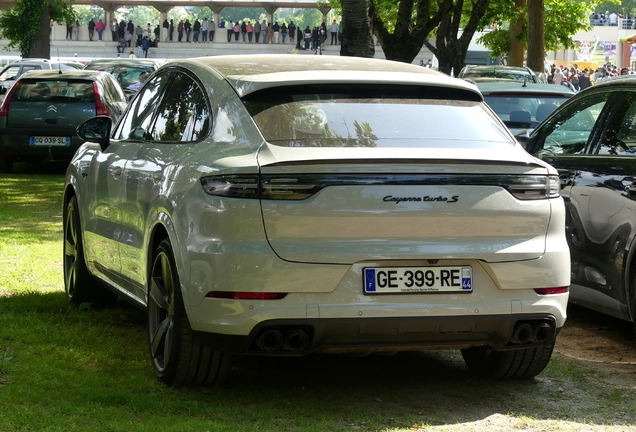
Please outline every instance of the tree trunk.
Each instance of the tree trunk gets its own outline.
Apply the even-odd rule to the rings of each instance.
[[[345,56],[352,56],[370,58],[375,57],[375,48],[371,30],[369,14],[369,0],[342,0],[342,8],[343,38],[341,48],[340,55]]]
[[[50,59],[50,39],[51,29],[50,22],[51,10],[48,1],[44,6],[42,16],[37,33],[29,51],[28,57],[35,58],[43,58]]]
[[[516,18],[510,22],[508,45],[508,58],[507,65],[512,66],[522,67],[524,60],[525,44],[523,40],[518,40],[524,35],[525,27],[526,0],[515,0],[515,4],[513,10],[514,14],[518,14]]]
[[[544,4],[543,0],[528,0],[528,57],[527,66],[537,73],[544,72],[545,57],[544,50]]]
[[[373,31],[379,42],[387,59],[411,63],[421,50],[427,37],[440,21],[442,13],[438,12],[431,17],[431,0],[419,0],[415,6],[414,0],[400,0],[398,4],[398,14],[393,33],[389,33],[383,21],[379,15],[372,0],[369,9]],[[415,15],[415,22],[412,21]]]
[[[463,16],[465,19],[464,4],[464,0],[444,0],[439,3],[440,10],[449,11],[442,14],[442,18],[437,29],[436,41],[434,46],[426,40],[425,45],[435,54],[439,62],[439,70],[444,73],[457,75],[465,64],[465,60],[469,45],[486,10],[489,0],[477,0],[471,1],[472,8],[467,22],[462,21]],[[460,25],[463,25],[463,33],[458,37]]]

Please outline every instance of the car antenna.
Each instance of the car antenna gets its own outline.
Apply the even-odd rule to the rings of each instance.
[[[525,87],[523,88],[527,87],[527,81],[525,77],[524,79],[523,86],[521,87]]]
[[[59,49],[57,49],[58,57],[58,70],[59,70],[58,74],[62,74],[61,63],[59,60]]]

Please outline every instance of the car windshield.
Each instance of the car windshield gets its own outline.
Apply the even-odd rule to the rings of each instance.
[[[47,102],[52,100],[81,101],[95,101],[93,86],[93,82],[84,80],[21,80],[11,101]]]
[[[154,71],[154,67],[149,65],[124,65],[126,66],[107,64],[94,64],[88,65],[85,69],[90,70],[94,70],[107,72],[114,76],[124,90],[134,91],[138,91],[145,79]]]
[[[489,95],[483,96],[486,102],[509,128],[534,128],[559,106],[568,100],[568,96],[555,95],[511,94],[501,94],[499,95]]]
[[[484,106],[477,97],[464,90],[409,87],[405,88],[369,87],[353,90],[349,86],[336,89],[326,88],[311,92],[299,91],[295,89],[278,89],[251,94],[244,98],[244,102],[267,141],[278,146],[311,147],[422,147],[428,145],[427,141],[444,140],[449,145],[465,146],[467,142],[482,142],[486,145],[510,145],[510,140],[500,123]]]

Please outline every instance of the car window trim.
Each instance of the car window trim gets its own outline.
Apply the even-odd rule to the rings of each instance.
[[[610,93],[610,97],[606,103],[607,111],[606,118],[603,119],[603,127],[598,130],[598,135],[585,150],[584,155],[591,156],[613,157],[610,155],[600,155],[599,152],[608,130],[613,126],[617,126],[622,120],[626,112],[625,105],[628,92],[629,93],[636,93],[630,89],[622,89],[621,91],[611,90],[604,90]],[[635,98],[633,103],[636,103],[636,98]],[[604,115],[603,111],[600,115]]]
[[[169,89],[174,84],[175,78],[177,73],[182,73],[190,78],[201,90],[201,94],[208,109],[211,121],[209,123],[208,130],[204,137],[197,140],[185,141],[158,141],[154,140],[150,141],[144,141],[144,143],[163,144],[175,145],[176,144],[195,144],[204,140],[208,137],[212,130],[213,113],[211,108],[211,104],[206,92],[205,87],[197,77],[187,69],[180,67],[167,67],[166,70],[171,72],[171,76],[166,85],[166,88],[157,109],[154,111],[150,129],[153,133],[158,115],[166,102],[165,97]]]
[[[606,119],[610,114],[613,108],[612,104],[614,96],[611,92],[609,97],[597,119],[592,130],[589,135],[588,140],[581,154],[568,154],[562,156],[579,156],[584,157],[590,155],[589,151],[597,140],[601,129],[603,129],[600,125],[604,124]],[[531,135],[531,136],[528,148],[534,155],[542,148],[536,148],[536,142],[540,141],[544,143],[547,136],[555,130],[552,128],[536,127]],[[591,97],[592,95],[588,93],[585,97],[577,97],[575,96],[569,99],[557,109],[558,112],[569,109],[570,106],[576,104],[583,99]],[[599,91],[592,94],[597,94],[606,93],[606,91]],[[561,155],[552,155],[549,157],[558,157]],[[553,119],[552,114],[548,118]]]

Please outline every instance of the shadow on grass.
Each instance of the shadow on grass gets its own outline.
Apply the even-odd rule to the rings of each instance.
[[[18,175],[31,174],[42,174],[55,175],[57,174],[64,175],[69,164],[69,161],[44,161],[42,162],[15,163],[13,167],[13,173]]]
[[[410,428],[414,425],[452,425],[479,421],[498,413],[529,417],[539,420],[568,420],[584,424],[634,424],[634,411],[625,411],[623,400],[603,397],[604,390],[580,373],[577,377],[564,376],[563,370],[577,366],[574,361],[564,365],[559,361],[549,367],[543,375],[531,380],[496,382],[479,379],[470,374],[457,351],[435,351],[403,353],[391,356],[356,357],[337,355],[311,355],[299,358],[252,357],[236,358],[229,384],[220,389],[169,389],[156,381],[152,375],[145,343],[145,314],[120,300],[116,308],[108,310],[84,310],[68,306],[63,292],[49,293],[28,293],[1,298],[0,315],[11,314],[16,329],[25,328],[31,336],[27,343],[32,351],[45,353],[40,360],[49,370],[53,381],[66,381],[64,398],[48,391],[49,383],[30,382],[24,377],[9,386],[39,385],[42,393],[42,403],[53,404],[52,411],[63,413],[76,404],[83,410],[99,412],[106,410],[127,419],[131,412],[142,421],[161,418],[175,423],[194,408],[198,419],[213,418],[225,426],[218,430],[257,430],[306,429],[310,425],[325,423],[325,430]],[[260,428],[259,420],[278,418],[279,427]],[[78,365],[62,359],[60,367],[55,364],[70,351],[81,360]],[[109,430],[121,430],[115,418]],[[4,329],[0,334],[5,341],[11,338]],[[72,381],[62,374],[72,372]],[[91,357],[85,366],[82,362],[84,357]]]

